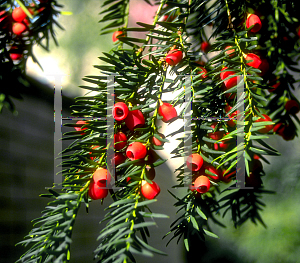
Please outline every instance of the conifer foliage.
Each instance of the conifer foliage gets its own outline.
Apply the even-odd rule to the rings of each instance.
[[[95,251],[95,259],[101,263],[135,262],[135,254],[151,256],[165,253],[148,244],[149,231],[155,223],[147,218],[165,218],[169,216],[150,211],[151,205],[160,192],[168,190],[173,197],[179,214],[164,237],[182,239],[187,252],[190,246],[190,237],[196,235],[201,241],[208,237],[218,238],[210,229],[209,222],[223,226],[221,215],[230,213],[234,226],[239,226],[248,220],[265,225],[260,213],[265,204],[260,200],[264,194],[272,192],[263,187],[264,163],[269,163],[265,156],[281,154],[263,140],[271,136],[281,135],[287,141],[297,136],[296,126],[299,103],[293,94],[295,80],[291,72],[300,72],[296,66],[299,55],[299,22],[297,18],[300,8],[299,1],[252,1],[222,0],[144,1],[158,6],[152,25],[136,21],[137,27],[128,28],[129,0],[117,0],[103,2],[100,24],[107,23],[101,30],[101,34],[111,34],[114,47],[111,51],[100,56],[99,75],[85,77],[86,85],[80,87],[92,91],[96,91],[98,95],[77,97],[72,114],[78,117],[94,117],[94,120],[65,125],[76,129],[65,134],[63,140],[76,140],[62,152],[63,182],[61,192],[50,190],[45,196],[52,199],[43,212],[43,216],[35,220],[35,227],[21,244],[31,246],[18,262],[67,262],[71,259],[70,248],[72,231],[81,202],[88,208],[90,202],[99,202],[105,198],[113,198],[113,203],[106,210]],[[185,118],[190,109],[192,104],[191,133],[179,139],[181,144],[173,151],[174,157],[187,157],[186,162],[176,168],[177,183],[172,190],[164,189],[155,182],[155,168],[166,161],[159,156],[159,151],[168,140],[157,125],[157,119],[169,123],[179,118]],[[161,100],[164,93],[178,90],[182,91],[172,100]],[[108,93],[109,79],[112,75],[114,79],[114,94]],[[175,190],[181,187],[186,187],[186,195],[179,197]],[[145,39],[133,37],[133,32],[146,32]],[[242,186],[236,187],[240,175],[245,177]],[[236,168],[241,159],[245,165],[244,171]],[[185,145],[187,139],[191,139],[190,155]],[[114,120],[112,124],[100,118],[105,116]],[[189,87],[191,96],[186,95]],[[171,136],[183,130],[178,129]],[[115,153],[109,154],[112,147]]]
[[[54,40],[55,44],[58,45],[55,35],[54,26],[58,26],[59,28],[63,29],[55,19],[60,13],[59,8],[63,7],[54,0],[41,1],[1,0],[0,5],[0,58],[1,62],[0,69],[0,113],[4,107],[15,113],[16,111],[12,98],[22,99],[21,90],[29,86],[25,72],[27,58],[31,57],[34,62],[39,64],[33,52],[33,46],[38,45],[48,51],[50,37]]]

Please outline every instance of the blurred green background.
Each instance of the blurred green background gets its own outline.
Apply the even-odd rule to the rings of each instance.
[[[261,214],[268,228],[264,228],[260,225],[256,226],[249,221],[236,230],[233,226],[228,215],[223,219],[228,228],[224,229],[217,226],[212,226],[214,232],[219,235],[220,239],[216,240],[208,237],[205,244],[195,240],[194,251],[189,257],[188,262],[233,262],[266,263],[293,263],[300,262],[300,186],[299,182],[300,168],[300,142],[298,136],[292,141],[287,142],[275,134],[268,140],[271,145],[282,153],[282,157],[268,157],[271,165],[264,164],[266,175],[264,179],[265,189],[277,191],[276,195],[265,195],[262,201],[266,203],[265,209]],[[71,11],[73,15],[60,17],[59,22],[65,28],[65,32],[57,28],[57,36],[60,47],[56,47],[51,40],[51,52],[47,53],[37,46],[35,52],[45,71],[41,71],[38,66],[29,61],[28,66],[28,73],[46,83],[47,79],[46,74],[57,73],[66,74],[63,84],[63,94],[73,98],[86,92],[77,87],[85,83],[80,79],[86,75],[96,75],[100,72],[92,66],[101,63],[98,58],[102,52],[108,52],[112,47],[111,34],[100,36],[99,14],[102,1],[90,0],[81,1],[77,0],[63,0],[58,2],[64,5],[63,11]],[[134,19],[144,18],[144,20],[137,20],[145,22],[153,15],[153,9],[149,8],[143,0],[134,0],[132,4],[131,12],[133,16],[129,22],[134,26]],[[164,200],[162,209],[173,205],[174,201],[171,197],[166,199],[159,198],[160,201]],[[165,239],[159,243],[160,238],[156,238],[156,247],[164,249],[166,242]],[[92,262],[91,251],[82,250],[82,254],[86,253],[87,262]],[[166,258],[150,259],[156,262],[172,262]],[[155,232],[165,234],[169,229],[164,229]],[[183,246],[181,241],[179,251],[183,251]],[[179,258],[177,262],[184,262],[183,258]],[[143,259],[137,262],[151,262]],[[77,244],[75,232],[74,237],[74,243]],[[90,240],[91,244],[95,244],[95,240]],[[300,97],[299,90],[295,96]]]

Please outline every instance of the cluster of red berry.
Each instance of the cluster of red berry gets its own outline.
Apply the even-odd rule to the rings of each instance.
[[[4,10],[0,11],[0,28],[4,30],[10,34],[12,39],[15,43],[11,45],[9,52],[10,54],[10,58],[15,61],[22,59],[25,52],[24,47],[26,45],[16,44],[16,42],[22,42],[23,33],[24,34],[29,31],[29,29],[31,22],[24,10],[20,7],[17,7],[12,10],[12,12]],[[46,7],[38,7],[34,5],[36,4],[32,4],[27,8],[31,15],[36,15],[42,12]],[[47,0],[40,0],[39,2],[43,4],[49,1]]]
[[[127,157],[130,161],[137,160],[143,160],[148,154],[147,164],[145,167],[145,175],[147,179],[153,181],[149,184],[146,180],[142,180],[140,192],[146,199],[153,199],[160,193],[160,189],[157,183],[152,180],[155,178],[155,168],[151,164],[153,161],[149,148],[150,144],[144,144],[140,142],[134,142],[128,145],[127,136],[123,131],[119,131],[114,134],[114,149],[118,151],[115,152],[111,162],[116,166],[126,161]],[[113,107],[113,117],[118,123],[125,122],[125,124],[130,131],[129,133],[140,127],[143,127],[145,123],[145,119],[143,113],[139,110],[130,110],[125,102],[116,102]],[[89,196],[93,199],[101,199],[107,196],[108,192],[108,186],[111,180],[111,176],[107,170],[102,167],[95,171],[89,187]],[[158,113],[164,122],[169,122],[174,120],[177,116],[177,111],[170,103],[162,102],[158,109]],[[84,121],[78,121],[77,123],[76,131],[80,131],[83,136],[86,133],[81,131],[88,129],[82,126],[88,123]],[[157,146],[161,146],[165,143],[153,136],[151,140],[152,144]],[[129,177],[126,178],[127,183],[130,183],[133,179]],[[159,133],[159,136],[164,139],[164,135]],[[99,146],[92,146],[93,150]],[[91,157],[93,161],[95,157]]]

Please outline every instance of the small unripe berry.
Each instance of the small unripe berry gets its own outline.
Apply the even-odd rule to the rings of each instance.
[[[174,50],[169,51],[166,57],[166,63],[172,66],[176,65],[182,60],[183,56],[183,55],[182,51],[181,51],[177,49],[172,49]]]
[[[250,31],[250,32],[255,33],[256,33],[261,29],[262,25],[260,18],[256,15],[254,14],[250,14],[252,15],[249,15],[246,21],[246,27],[249,28],[254,25],[254,26]]]
[[[127,116],[125,120],[125,123],[128,128],[132,131],[136,128],[142,127],[145,123],[145,120],[143,114],[140,110],[132,110],[134,111],[129,111]]]
[[[136,160],[141,159],[145,157],[147,153],[147,151],[146,146],[139,142],[133,142],[133,143],[129,145],[126,151],[126,153],[127,157],[131,160]]]
[[[114,147],[116,150],[120,150],[124,148],[126,146],[127,142],[127,137],[123,132],[119,132],[116,134],[114,134],[114,143],[115,143]],[[117,143],[118,142],[120,143]]]
[[[202,194],[207,192],[209,190],[210,186],[210,182],[208,178],[209,177],[203,176],[202,175],[198,177],[197,178],[194,183],[194,189],[196,189],[196,191]]]
[[[299,111],[299,103],[297,101],[293,100],[288,100],[285,105],[285,110],[286,108],[287,113],[292,114],[297,114]]]
[[[118,41],[118,36],[122,36],[123,35],[123,31],[115,31],[112,36],[112,41],[114,42]]]
[[[273,129],[273,125],[266,125],[266,126],[262,128],[259,130],[257,130],[261,133],[267,133],[271,130]],[[261,114],[265,117],[263,118],[260,117],[258,120],[254,121],[256,122],[261,122],[268,121],[272,121],[272,120],[268,115],[264,114]]]
[[[14,21],[18,22],[22,22],[27,16],[23,9],[20,7],[15,8],[12,12],[12,17],[14,20]]]
[[[141,191],[142,194],[145,198],[150,200],[155,198],[160,192],[160,188],[157,183],[156,184],[153,180],[151,185],[147,182],[143,180],[142,182]]]
[[[210,48],[210,44],[209,43],[204,41],[204,42],[201,43],[200,49],[206,53],[208,52]]]
[[[159,116],[160,114],[163,118],[161,119],[165,122],[169,122],[173,120],[173,119],[177,117],[177,112],[175,108],[171,104],[167,103],[164,102],[159,108],[158,110]]]
[[[21,35],[26,29],[26,26],[22,23],[17,23],[19,22],[15,23],[14,22],[12,29],[13,33],[17,35]]]
[[[121,121],[125,119],[128,115],[129,111],[128,106],[123,102],[119,102],[115,104],[114,104],[113,108],[112,112],[113,110],[113,116],[116,121]]]
[[[191,154],[187,159],[186,163],[188,168],[193,171],[199,171],[203,164],[203,158],[197,153],[193,154]]]

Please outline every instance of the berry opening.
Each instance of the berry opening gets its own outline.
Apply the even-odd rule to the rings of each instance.
[[[134,154],[130,151],[127,152],[127,157],[130,159],[134,159]]]

